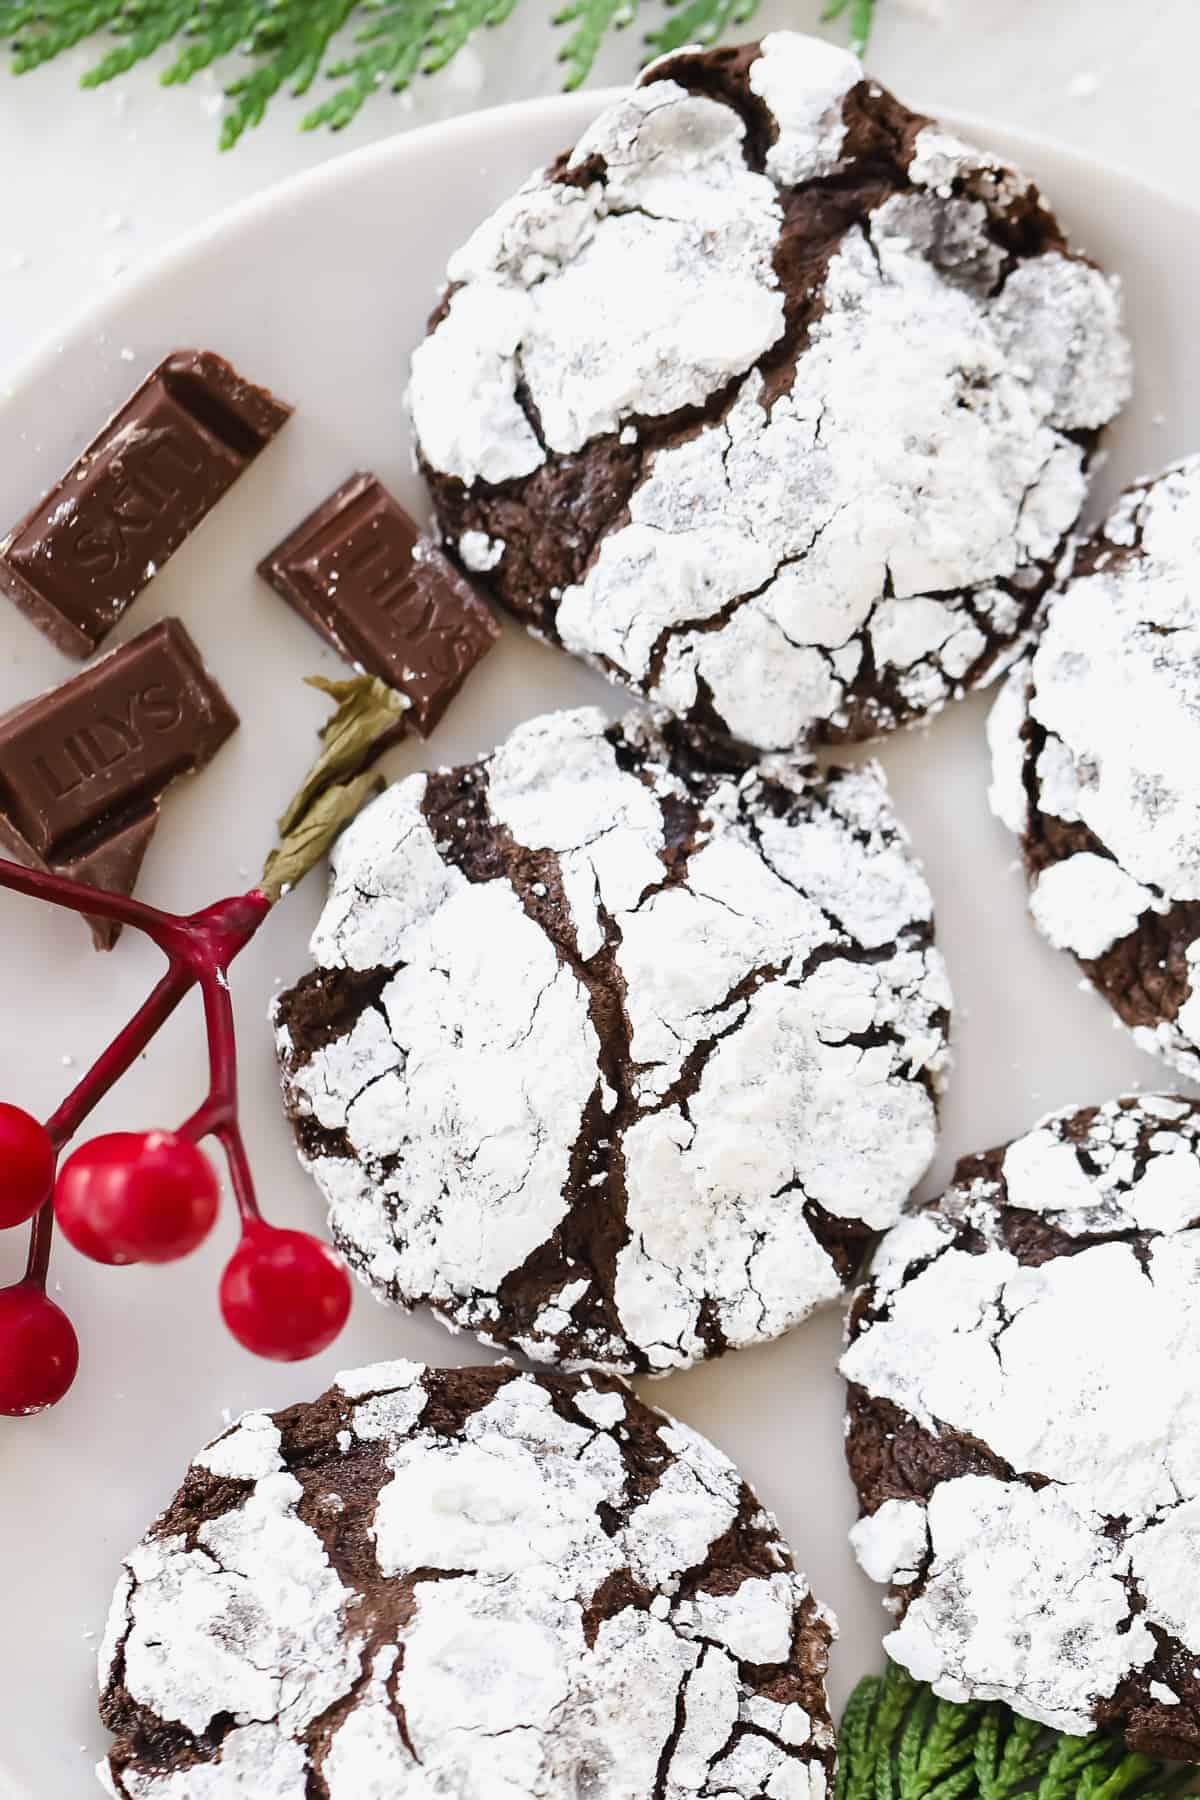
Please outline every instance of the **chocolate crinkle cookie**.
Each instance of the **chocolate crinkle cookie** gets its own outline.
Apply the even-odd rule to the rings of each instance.
[[[1087,467],[1100,430],[1128,397],[1131,367],[1115,284],[1075,250],[1026,178],[896,102],[841,49],[781,32],[748,47],[668,55],[597,119],[573,150],[505,203],[449,261],[449,287],[413,360],[410,399],[419,453],[447,545],[519,619],[675,713],[764,750],[872,736],[923,716],[999,673],[1032,623],[1084,497]]]
[[[891,1585],[889,1655],[949,1701],[1001,1699],[1026,1716],[1071,1735],[1101,1728],[1123,1734],[1130,1748],[1161,1757],[1200,1760],[1200,1122],[1197,1101],[1149,1095],[1053,1116],[1011,1145],[962,1162],[940,1200],[906,1217],[882,1242],[867,1286],[856,1296],[842,1369],[849,1384],[848,1460],[864,1514],[851,1539],[867,1574]]]
[[[1193,458],[1128,491],[1102,526],[1078,548],[1071,577],[1052,601],[1045,630],[1032,654],[1014,669],[992,710],[993,811],[1019,836],[1030,881],[1032,917],[1052,944],[1073,951],[1087,975],[1146,1049],[1160,1052],[1185,1075],[1200,1079],[1200,603],[1200,458]]]
[[[642,1404],[616,1379],[529,1375],[507,1368],[440,1370],[394,1361],[345,1374],[318,1400],[275,1414],[250,1412],[195,1459],[179,1492],[124,1565],[100,1655],[101,1714],[117,1740],[101,1773],[111,1793],[132,1800],[369,1800],[369,1796],[469,1800],[824,1800],[835,1749],[823,1684],[833,1621],[812,1597],[773,1521],[727,1459],[696,1433]]]
[[[819,775],[794,760],[739,766],[714,762],[667,719],[632,718],[617,726],[590,708],[530,720],[480,763],[400,781],[358,818],[335,849],[331,894],[311,945],[317,968],[280,999],[276,1013],[286,1098],[301,1152],[328,1199],[332,1232],[355,1269],[386,1299],[430,1303],[448,1323],[543,1361],[658,1373],[785,1332],[852,1281],[871,1233],[892,1224],[935,1150],[936,1091],[947,1060],[949,989],[933,940],[931,899],[874,766]]]

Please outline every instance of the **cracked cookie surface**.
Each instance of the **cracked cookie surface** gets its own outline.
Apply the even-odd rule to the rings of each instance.
[[[302,1155],[328,1199],[332,1233],[355,1269],[387,1299],[431,1304],[448,1323],[543,1361],[660,1373],[788,1330],[852,1281],[870,1234],[893,1223],[935,1150],[936,1089],[947,1061],[949,990],[933,937],[931,898],[874,767],[817,773],[791,758],[752,764],[714,761],[666,717],[613,724],[586,708],[529,720],[480,763],[399,782],[352,824],[334,853],[331,893],[311,946],[318,967],[276,1004],[285,1096]]]
[[[1148,1094],[1050,1118],[1011,1145],[962,1162],[941,1199],[908,1215],[879,1246],[867,1285],[856,1296],[842,1370],[850,1386],[847,1455],[864,1514],[851,1539],[870,1577],[890,1584],[895,1628],[885,1642],[890,1656],[950,1700],[998,1699],[1058,1730],[1081,1736],[1098,1724],[1150,1755],[1194,1761],[1200,1754],[1200,1416],[1195,1379],[1200,1328],[1200,1102]]]
[[[833,1620],[813,1599],[774,1523],[727,1459],[696,1433],[642,1404],[616,1378],[522,1375],[508,1368],[441,1370],[395,1361],[343,1374],[319,1400],[278,1413],[250,1412],[195,1459],[179,1492],[125,1564],[100,1653],[101,1714],[117,1739],[101,1777],[124,1800],[367,1800],[371,1796],[491,1800],[824,1800],[835,1750],[823,1685]]]
[[[410,398],[418,449],[448,548],[529,626],[679,715],[762,749],[870,737],[920,717],[999,673],[1034,620],[1080,506],[1096,436],[1129,394],[1129,358],[1115,285],[1071,247],[1026,179],[897,103],[842,50],[784,32],[744,48],[681,53],[661,60],[567,154],[500,208],[450,260],[448,291],[413,359]]]
[[[1192,458],[1125,492],[1107,520],[1075,553],[1071,577],[1051,602],[1046,627],[1032,653],[1013,670],[988,720],[993,756],[992,809],[1021,840],[1035,922],[1053,945],[1070,950],[1143,1048],[1161,1054],[1192,1080],[1200,1077],[1200,600],[1195,576],[1200,557],[1200,459]]]

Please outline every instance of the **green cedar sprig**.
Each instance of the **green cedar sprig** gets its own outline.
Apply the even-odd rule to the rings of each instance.
[[[404,90],[418,75],[435,73],[454,58],[477,29],[502,25],[519,0],[197,0],[0,0],[0,37],[12,43],[14,72],[32,71],[82,41],[102,35],[111,45],[81,80],[85,87],[99,86],[170,45],[176,53],[159,77],[165,85],[179,85],[222,59],[237,53],[244,66],[225,86],[229,104],[221,126],[220,147],[228,148],[262,119],[271,100],[286,86],[294,95],[308,95],[319,75],[335,82],[332,92],[302,115],[302,129],[344,128],[376,92]],[[710,43],[750,20],[760,0],[649,0],[656,10],[643,39],[650,56],[690,43]],[[554,23],[573,28],[559,52],[567,88],[577,88],[587,77],[607,35],[634,22],[641,0],[566,0]],[[869,35],[877,0],[828,0],[826,20],[847,15],[851,42],[861,53]]]
[[[834,1800],[1120,1800],[1169,1800],[1194,1788],[1195,1768],[1175,1769],[1127,1749],[1120,1740],[1101,1733],[1079,1738],[1052,1732],[997,1703],[959,1704],[937,1698],[930,1688],[891,1663],[885,1675],[860,1681],[846,1706],[839,1735],[839,1762]]]
[[[848,14],[851,48],[860,56],[866,48],[870,36],[876,0],[829,0],[821,17],[827,23]]]

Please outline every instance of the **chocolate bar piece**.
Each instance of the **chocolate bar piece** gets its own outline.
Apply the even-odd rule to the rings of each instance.
[[[357,472],[311,514],[259,565],[259,572],[292,607],[344,657],[408,696],[416,730],[428,736],[467,676],[500,634],[495,620],[471,585],[435,545],[421,538],[417,525],[374,475]]]
[[[0,843],[21,861],[124,894],[131,894],[157,822],[161,795],[177,776],[203,768],[238,725],[238,717],[204,665],[192,640],[180,621],[169,618],[142,633],[77,676],[0,718]],[[98,948],[112,948],[121,927],[93,919],[93,934]]]
[[[64,652],[84,659],[91,654],[158,570],[287,421],[292,409],[263,389],[248,384],[220,357],[205,351],[182,350],[167,357],[140,386],[57,485],[0,544],[0,588]]]

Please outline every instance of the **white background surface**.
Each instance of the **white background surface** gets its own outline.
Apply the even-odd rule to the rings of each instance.
[[[354,141],[293,138],[287,109],[232,155],[218,159],[200,95],[161,94],[144,78],[126,78],[124,109],[108,94],[74,97],[63,71],[0,87],[3,225],[29,265],[0,274],[0,375],[85,301],[107,295],[98,318],[60,337],[0,412],[0,519],[15,517],[140,374],[175,342],[209,341],[301,405],[299,417],[144,596],[119,636],[181,611],[246,721],[208,775],[171,799],[140,890],[159,904],[196,905],[258,867],[268,820],[294,785],[319,712],[300,698],[299,674],[335,662],[253,577],[254,559],[355,464],[373,465],[409,504],[419,504],[399,418],[403,367],[447,251],[524,170],[575,134],[589,107],[464,131],[408,159],[402,144],[273,207],[259,228],[239,225],[149,283],[111,290],[110,259],[144,262],[166,239],[256,188]],[[165,1270],[98,1271],[59,1246],[53,1272],[85,1346],[80,1379],[66,1405],[41,1419],[0,1425],[0,1795],[56,1800],[92,1793],[90,1766],[106,1741],[94,1715],[91,1661],[117,1564],[227,1408],[283,1403],[320,1390],[337,1367],[397,1351],[449,1362],[473,1360],[472,1342],[357,1300],[347,1339],[315,1364],[291,1369],[254,1362],[220,1333],[212,1291],[232,1234],[228,1217],[215,1240],[190,1262]],[[1112,1029],[1109,1013],[1028,927],[1011,843],[986,813],[981,700],[889,742],[883,754],[898,806],[927,865],[957,996],[957,1060],[935,1180],[962,1154],[1021,1131],[1043,1109],[1171,1079]],[[1183,193],[1196,125],[1191,89],[1200,22],[1194,0],[947,0],[948,18],[936,25],[886,0],[875,65],[904,95],[1040,130],[1124,161]],[[841,1461],[836,1312],[781,1342],[651,1386],[650,1395],[720,1441],[780,1515],[800,1559],[843,1621],[832,1687],[837,1701],[879,1657],[879,1595],[855,1572],[844,1538],[853,1505]],[[1194,322],[1200,253],[1197,219],[1044,149],[1024,153],[1086,245],[1125,275],[1139,357],[1138,400],[1116,434],[1103,488],[1200,443],[1200,353]],[[79,925],[1,897],[0,1094],[42,1109],[53,1103],[146,987],[154,958],[137,942],[97,960]],[[317,1223],[316,1195],[297,1173],[279,1108],[263,1011],[272,984],[298,974],[322,887],[314,880],[275,918],[235,973],[249,1134],[266,1208],[275,1218]],[[434,760],[472,754],[540,705],[620,699],[587,672],[511,631],[430,746]],[[486,84],[469,94],[450,76],[425,86],[411,115],[380,101],[353,137],[553,84],[551,56],[516,20],[485,44]],[[177,1024],[98,1117],[96,1127],[173,1122],[191,1110],[202,1074],[195,1022]],[[67,668],[40,635],[16,621],[0,638],[0,707],[61,678]],[[768,3],[764,18],[811,23],[816,6]],[[0,1241],[0,1282],[18,1273],[19,1233]],[[1085,74],[1098,82],[1088,98],[1066,93]],[[397,753],[400,768],[420,763],[415,745]]]
[[[458,63],[399,97],[379,96],[344,133],[298,134],[296,124],[312,101],[275,100],[263,125],[225,156],[215,152],[221,102],[217,82],[210,73],[183,90],[159,88],[153,68],[140,68],[109,87],[80,95],[73,84],[96,55],[89,45],[18,81],[0,79],[0,380],[12,371],[36,342],[183,231],[269,184],[356,146],[473,108],[553,92],[562,80],[554,55],[563,35],[547,29],[551,0],[523,0],[504,27],[479,35]],[[1009,128],[1048,135],[1139,174],[1183,198],[1194,191],[1194,154],[1200,117],[1200,4],[1195,0],[881,0],[869,61],[874,72],[911,103],[977,114]],[[752,31],[781,25],[817,30],[822,0],[765,0]],[[592,82],[626,80],[637,64],[637,23],[603,49]],[[841,23],[823,29],[843,42]]]

